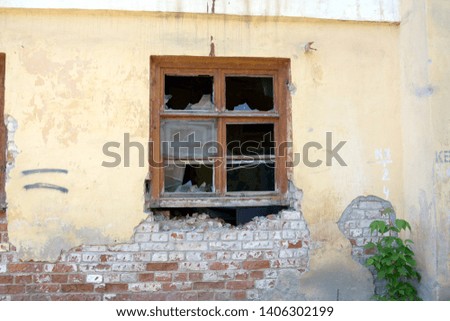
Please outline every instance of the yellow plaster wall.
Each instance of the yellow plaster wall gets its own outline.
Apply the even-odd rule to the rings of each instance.
[[[5,112],[16,119],[19,126],[14,140],[20,151],[7,184],[10,241],[17,246],[24,258],[55,258],[61,249],[84,243],[122,242],[128,240],[134,227],[146,216],[143,210],[143,183],[148,169],[138,167],[136,153],[131,168],[102,168],[102,145],[109,141],[123,142],[123,134],[129,131],[132,139],[144,144],[148,141],[149,97],[149,55],[209,55],[212,35],[217,56],[287,57],[291,59],[292,82],[297,89],[292,98],[294,150],[301,153],[303,144],[315,140],[324,145],[326,132],[333,132],[333,146],[340,141],[347,141],[340,154],[349,166],[341,168],[336,162],[330,167],[307,168],[304,164],[294,168],[295,184],[304,191],[303,210],[316,248],[311,254],[319,259],[311,269],[319,267],[321,255],[344,255],[350,260],[349,242],[338,230],[336,223],[347,205],[357,196],[373,194],[391,200],[401,216],[403,212],[403,153],[400,104],[399,25],[278,18],[227,17],[215,15],[159,14],[30,10],[1,10],[0,15],[0,50],[7,53]],[[22,186],[37,181],[53,183],[67,187],[70,191],[66,194],[50,190],[24,190]],[[69,174],[21,175],[23,170],[46,167],[67,169]],[[376,157],[376,149],[392,158],[384,166]],[[317,51],[305,54],[303,47],[309,41],[314,41]],[[323,150],[311,154],[312,159],[326,157]]]

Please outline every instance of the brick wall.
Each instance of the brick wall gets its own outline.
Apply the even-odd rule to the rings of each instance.
[[[375,248],[371,249],[365,249],[364,246],[371,241],[375,243],[378,242],[381,236],[375,231],[371,234],[369,225],[375,220],[383,220],[387,223],[391,220],[395,220],[395,212],[390,214],[390,217],[382,214],[383,211],[389,208],[393,209],[392,203],[375,196],[360,196],[351,202],[351,203],[344,211],[338,223],[339,228],[344,235],[349,239],[352,247],[351,255],[354,260],[365,266],[367,259],[375,254]],[[381,294],[385,291],[386,281],[377,279],[377,274],[374,267],[369,268],[374,278],[375,294]]]
[[[21,262],[13,248],[5,247],[0,253],[0,300],[258,300],[268,290],[274,287],[280,271],[294,269],[304,273],[308,266],[309,232],[301,212],[285,210],[275,215],[256,218],[242,227],[234,227],[203,215],[175,220],[167,220],[151,215],[136,228],[130,243],[109,245],[83,245],[62,253],[57,262]]]

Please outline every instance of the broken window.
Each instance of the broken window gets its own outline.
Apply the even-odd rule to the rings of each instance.
[[[287,170],[286,163],[288,151],[278,149],[287,138],[287,84],[289,80],[289,59],[151,56],[151,141],[155,143],[152,153],[153,164],[164,164],[150,167],[149,208],[206,208],[211,212],[215,208],[249,208],[252,213],[265,212],[254,208],[264,208],[272,206],[284,206],[289,203],[286,196],[287,188]],[[238,210],[233,210],[232,217],[237,221]]]

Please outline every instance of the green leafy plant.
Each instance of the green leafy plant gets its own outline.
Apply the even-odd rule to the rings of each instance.
[[[392,219],[393,209],[389,208],[383,211],[382,214],[387,215],[392,218],[387,222],[380,220],[375,220],[370,225],[371,233],[373,237],[375,230],[380,237],[376,243],[370,242],[364,246],[367,249],[375,249],[375,254],[367,260],[366,265],[375,267],[378,279],[383,279],[387,281],[386,292],[375,296],[376,300],[402,301],[421,300],[417,293],[417,290],[411,282],[415,280],[420,282],[421,276],[416,269],[416,261],[414,258],[414,253],[411,248],[412,240],[407,239],[404,241],[397,235],[403,230],[411,230],[411,226],[406,220],[398,219]]]

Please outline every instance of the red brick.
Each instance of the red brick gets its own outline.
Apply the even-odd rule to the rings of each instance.
[[[14,280],[13,276],[9,275],[0,275],[0,284],[13,284],[13,280]]]
[[[206,289],[224,289],[225,287],[225,283],[223,282],[195,282],[193,286],[194,290],[196,290],[201,289],[199,290]]]
[[[238,280],[244,280],[248,279],[249,273],[247,272],[237,272],[235,275],[235,279]]]
[[[244,261],[243,264],[243,268],[249,270],[254,270],[270,268],[270,262],[267,260],[261,260],[259,261]]]
[[[75,294],[56,294],[50,295],[49,299],[53,301],[101,301],[102,299],[102,294],[83,294],[77,293]]]
[[[111,261],[113,257],[112,255],[108,255],[104,254],[100,256],[100,262],[104,263],[107,262]]]
[[[60,288],[60,285],[58,284],[40,284],[36,285],[27,285],[26,288],[26,292],[29,293],[43,293],[58,292]]]
[[[180,301],[182,298],[182,292],[169,292],[171,293],[167,293],[166,300],[167,301]]]
[[[154,280],[160,282],[168,282],[172,281],[172,274],[155,274]]]
[[[39,273],[43,272],[43,264],[39,263],[13,263],[9,264],[8,269],[11,273]]]
[[[178,263],[171,262],[169,263],[148,263],[146,269],[147,267],[147,271],[170,271],[177,270],[178,268]]]
[[[100,271],[107,271],[111,270],[111,265],[105,264],[98,264],[95,266],[95,270]]]
[[[0,293],[3,294],[20,294],[25,293],[25,286],[23,285],[0,285]]]
[[[250,278],[256,280],[263,279],[264,277],[264,272],[262,271],[251,271],[250,276]]]
[[[203,256],[204,260],[216,260],[217,258],[217,253],[215,252],[205,252],[207,253],[203,253]]]
[[[94,285],[92,284],[62,284],[61,287],[62,292],[93,292],[94,290]]]
[[[68,283],[85,283],[86,281],[86,276],[83,274],[69,274],[68,277]]]
[[[239,292],[235,292],[232,294],[232,298],[235,300],[246,300],[247,296],[246,298],[246,292],[244,291],[237,291]]]
[[[189,280],[192,281],[202,281],[203,279],[203,274],[201,273],[194,272],[196,273],[189,273]]]
[[[0,232],[6,232],[7,230],[7,224],[0,224]]]
[[[154,281],[154,273],[143,273],[138,275],[138,278],[140,282],[149,282]]]
[[[298,242],[294,243],[289,242],[288,245],[288,249],[298,248],[302,248],[302,242],[300,239]]]
[[[65,264],[59,263],[54,266],[53,271],[55,273],[65,273],[76,272],[76,265],[72,264]]]
[[[198,300],[201,301],[210,301],[214,299],[213,293],[209,292],[198,292]]]
[[[227,289],[236,290],[243,290],[250,289],[254,287],[254,282],[252,281],[230,281],[226,283],[226,287]]]
[[[209,264],[210,271],[211,270],[227,270],[229,266],[229,264],[218,262],[213,262]]]
[[[173,275],[173,280],[176,281],[187,281],[188,279],[188,274],[186,273],[177,273]]]
[[[197,301],[199,300],[198,293],[196,292],[182,292],[181,295],[181,300],[184,301]]]
[[[52,279],[50,274],[36,274],[34,275],[33,276],[33,282],[36,283],[50,283]]]
[[[109,283],[105,284],[105,292],[111,293],[126,292],[128,291],[128,284],[114,283]]]
[[[364,254],[368,255],[372,255],[376,253],[376,249],[375,247],[373,248],[365,249],[364,252]]]
[[[28,284],[32,283],[32,275],[16,275],[14,278],[14,283],[17,284]]]
[[[55,274],[57,275],[52,275],[52,282],[55,283],[67,283],[68,281],[68,275],[64,274]]]

